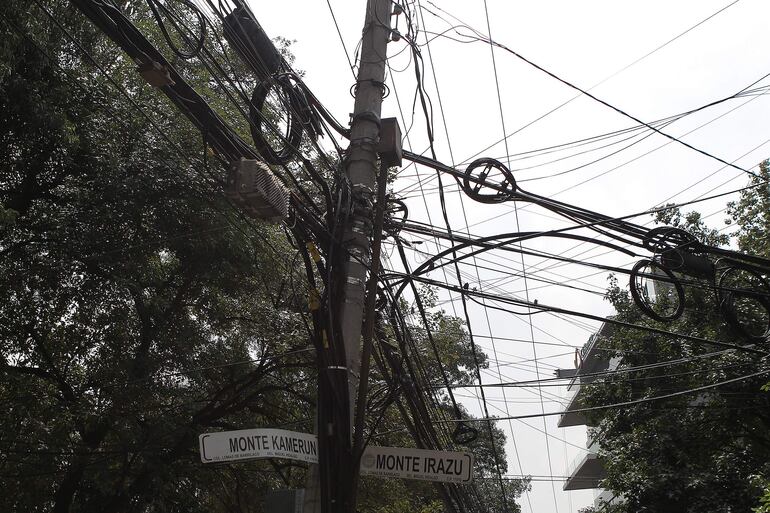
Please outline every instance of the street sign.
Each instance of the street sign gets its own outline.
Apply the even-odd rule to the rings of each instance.
[[[203,434],[199,436],[199,440],[201,459],[202,463],[217,463],[260,458],[286,458],[311,463],[318,463],[318,443],[316,435],[277,429],[249,429],[243,430]]]
[[[436,451],[406,448],[368,446],[365,450],[361,460],[360,470],[362,474],[376,476],[456,483],[470,483],[472,480],[473,454],[461,452]]]
[[[311,463],[318,463],[318,444],[317,435],[278,429],[248,429],[243,430],[203,434],[199,436],[200,453],[202,463],[218,463],[261,458],[286,458]],[[406,448],[370,446],[365,449],[360,466],[361,474],[384,477],[457,483],[471,483],[474,459],[472,454],[463,452],[436,451]]]

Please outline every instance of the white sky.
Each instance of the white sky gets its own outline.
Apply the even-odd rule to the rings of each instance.
[[[731,3],[727,0],[618,2],[609,0],[584,2],[487,0],[493,38],[585,90]],[[732,95],[770,71],[766,34],[770,3],[764,0],[740,0],[699,27],[594,89],[591,93],[643,120],[652,121]],[[614,146],[577,158],[524,170],[515,170],[572,153],[554,153],[544,158],[511,162],[515,177],[526,190],[615,216],[645,210],[675,195],[676,202],[747,185],[746,176],[713,160],[674,143],[627,164],[631,160],[669,141],[655,134],[610,158],[562,176],[527,182],[521,180],[549,175],[608,154],[625,144]],[[434,69],[424,46],[425,86],[433,103],[438,159],[451,165],[448,141],[457,164],[499,140],[503,133],[489,46],[483,43],[463,44],[440,37],[429,44]],[[280,2],[252,2],[253,10],[269,35],[295,39],[296,68],[306,71],[305,82],[339,120],[346,122],[353,103],[349,93],[353,80],[326,1],[284,0]],[[735,99],[672,124],[663,130],[726,160],[748,168],[770,155],[770,103],[766,97]],[[584,428],[556,428],[557,417],[547,417],[545,423],[550,439],[551,469],[548,460],[542,419],[499,423],[508,435],[509,474],[565,476],[568,463],[581,452],[570,444],[585,446]],[[499,49],[495,51],[506,130],[510,133],[572,97],[577,93]],[[532,150],[632,126],[636,123],[583,96],[512,137],[507,143],[510,154]],[[555,367],[572,368],[571,346],[582,346],[597,324],[542,314],[533,318],[534,340],[570,346],[536,345],[541,377],[550,378]],[[600,315],[612,313],[599,295],[533,281],[538,277],[564,281],[597,272],[571,264],[544,273],[541,261],[527,257],[529,296],[543,303]],[[449,177],[444,178],[452,228],[461,234],[468,218],[471,233],[487,235],[518,230],[512,205],[485,206],[462,198]],[[531,493],[520,501],[525,512],[573,512],[592,503],[592,491],[564,493],[560,482],[534,481]],[[383,104],[383,117],[398,116],[397,94],[409,124],[415,83],[406,51],[389,62],[394,71],[388,82],[392,92]],[[471,306],[471,321],[476,334],[531,340],[528,320],[489,310],[489,325],[481,306]],[[355,50],[363,27],[365,1],[330,0],[348,51]],[[432,179],[425,187],[424,201],[417,190],[409,193],[410,219],[443,225]],[[486,34],[484,1],[434,0],[444,10]],[[518,204],[521,231],[558,228],[566,225],[551,214]],[[537,413],[541,410],[537,389],[506,391],[510,415]],[[533,343],[495,340],[500,363],[533,359]],[[725,198],[696,205],[714,227],[723,227]],[[426,149],[425,124],[418,105],[409,141],[416,153]],[[502,380],[534,379],[535,374],[530,360],[517,367],[501,366]],[[557,411],[564,388],[543,388],[544,411]],[[604,271],[573,284],[601,292],[607,285]],[[590,260],[629,268],[634,260],[621,254],[606,254]],[[501,391],[489,391],[490,414],[506,414]],[[556,254],[575,245],[547,240],[530,245]],[[499,291],[525,296],[523,279],[504,281]],[[424,23],[428,31],[441,32],[447,25],[424,9]],[[519,256],[511,253],[484,257],[521,269]],[[396,193],[414,184],[414,166],[395,184]],[[481,154],[500,158],[507,153],[501,144]],[[493,362],[484,378],[486,383],[500,380]],[[491,357],[494,353],[489,338],[477,339]],[[463,400],[475,414],[481,414],[477,402],[468,398]],[[404,49],[404,42],[390,43],[390,56]],[[479,271],[482,283],[501,274]],[[435,244],[426,242],[419,249],[435,254]],[[449,138],[443,128],[438,92],[444,111]],[[421,6],[448,18],[426,0]],[[688,136],[684,133],[726,114]],[[419,168],[419,177],[428,178],[435,173]],[[521,469],[516,460],[512,439],[516,440]],[[565,253],[572,257],[588,246]],[[580,186],[575,184],[610,171]],[[414,254],[414,263],[426,258]],[[441,272],[430,276],[443,281]],[[443,305],[452,314],[452,303]],[[406,26],[402,15],[398,28]],[[649,215],[636,220],[649,222]]]

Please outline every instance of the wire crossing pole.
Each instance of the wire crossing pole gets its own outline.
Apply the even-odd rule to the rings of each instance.
[[[371,258],[372,215],[377,169],[377,150],[379,139],[382,100],[386,89],[384,85],[387,47],[391,32],[391,0],[368,0],[362,38],[359,70],[355,87],[355,100],[350,132],[350,143],[345,158],[345,170],[351,189],[353,211],[343,235],[343,243],[349,256],[343,267],[341,279],[343,290],[341,305],[338,315],[345,355],[349,403],[345,425],[325,425],[320,422],[326,415],[319,415],[318,433],[320,438],[332,430],[338,433],[344,431],[352,436],[355,401],[360,369],[363,314],[367,276]],[[321,463],[310,470],[303,513],[342,513],[353,509],[354,494],[352,489],[355,471],[351,468],[335,468],[335,475],[329,475],[331,467]],[[326,454],[333,461],[353,466],[352,438],[348,437],[345,445],[337,443],[330,449],[338,454]],[[328,407],[328,398],[321,398],[319,389],[318,408]],[[324,457],[324,450],[318,455]]]

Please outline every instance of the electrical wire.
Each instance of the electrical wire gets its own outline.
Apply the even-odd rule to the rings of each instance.
[[[591,91],[645,59],[661,50],[682,37],[713,18],[738,2],[740,0],[735,0],[728,4],[660,45],[594,84],[587,91]],[[581,97],[582,93],[578,94],[523,125],[509,134],[505,135],[505,140],[517,134],[559,110],[573,101]],[[429,0],[427,2],[437,9],[449,15],[459,23],[459,26],[466,26],[470,28],[468,24],[456,17],[450,14],[444,9]],[[500,143],[502,139],[485,148],[468,158],[465,162],[468,162]],[[453,24],[445,20],[439,15],[429,10],[425,10],[430,14],[445,21],[448,25],[452,26]],[[472,31],[476,32],[473,28]]]
[[[725,385],[734,383],[757,377],[764,376],[770,373],[770,369],[766,368],[757,372],[725,380],[715,383],[661,395],[648,397],[599,406],[574,409],[570,413],[584,413],[619,408],[624,408],[631,406],[693,394],[720,387]],[[556,412],[549,412],[542,414],[521,415],[510,417],[513,419],[520,419],[535,418],[547,416],[562,415],[562,411]],[[477,422],[483,422],[491,420],[508,420],[504,417],[494,417],[486,419],[469,419],[469,421]]]

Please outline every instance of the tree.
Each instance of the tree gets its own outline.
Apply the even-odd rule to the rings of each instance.
[[[132,62],[64,0],[44,0],[40,7],[10,0],[0,15],[0,184],[0,395],[5,413],[0,419],[0,488],[15,491],[0,496],[2,511],[210,511],[261,511],[264,493],[277,488],[302,487],[307,467],[282,460],[263,460],[211,467],[200,464],[196,436],[205,431],[277,426],[312,432],[316,375],[309,329],[308,286],[295,249],[279,226],[255,225],[220,195],[223,169],[207,149],[200,134],[164,98],[140,79]],[[378,500],[362,501],[362,511],[442,511],[442,496],[435,486],[419,482],[366,480],[365,485]],[[432,314],[443,359],[453,382],[468,382],[472,359],[462,323],[441,313]],[[249,126],[204,67],[194,60],[174,63],[245,138]],[[164,49],[164,40],[144,1],[123,2],[133,21]],[[390,404],[379,427],[385,432],[404,427],[402,414]],[[494,454],[488,437],[479,437],[480,470],[485,477]],[[377,437],[378,442],[407,446],[412,440],[407,432]],[[502,431],[495,430],[497,456],[504,461]],[[247,90],[254,82],[243,72],[240,85]],[[507,484],[512,498],[521,488],[517,481]],[[417,332],[414,339],[426,350],[424,336]],[[87,57],[58,24],[82,45]]]
[[[768,476],[770,470],[770,399],[759,391],[767,376],[759,376],[738,381],[703,392],[596,412],[591,415],[607,472],[603,486],[623,495],[627,500],[621,511],[750,512],[758,503],[762,484],[751,476]],[[676,391],[692,389],[762,371],[766,366],[756,354],[738,351],[725,352],[709,345],[617,326],[610,338],[601,342],[629,367],[682,359],[682,363],[635,373],[611,375],[587,387],[585,406],[598,406],[657,396]],[[689,278],[686,282],[686,314],[674,322],[658,323],[644,318],[614,276],[607,297],[616,310],[618,320],[711,339],[743,343],[740,337],[722,321],[713,289]],[[768,179],[768,164],[764,163],[752,187],[727,209],[737,227],[736,238],[740,251],[768,257],[768,202],[770,192],[761,182]],[[725,236],[707,228],[697,212],[683,216],[673,209],[658,218],[660,222],[684,228],[708,244],[725,244]]]
[[[27,4],[11,4],[4,12],[0,85],[0,144],[5,157],[0,165],[0,352],[3,356],[0,392],[7,411],[0,422],[2,430],[0,470],[3,489],[16,491],[0,498],[4,510],[12,511],[241,510],[261,501],[261,496],[283,478],[299,484],[302,474],[261,461],[225,469],[200,469],[196,435],[206,430],[298,421],[312,427],[300,405],[312,403],[306,330],[297,306],[304,295],[299,279],[291,289],[292,270],[287,241],[276,228],[249,224],[222,197],[209,194],[213,186],[198,155],[178,151],[201,138],[134,75],[133,67],[74,10],[56,1],[45,5],[82,40],[97,62],[112,63],[108,70],[139,104],[154,114],[171,143],[166,142],[143,116],[80,55],[64,35],[39,10],[28,14]]]

